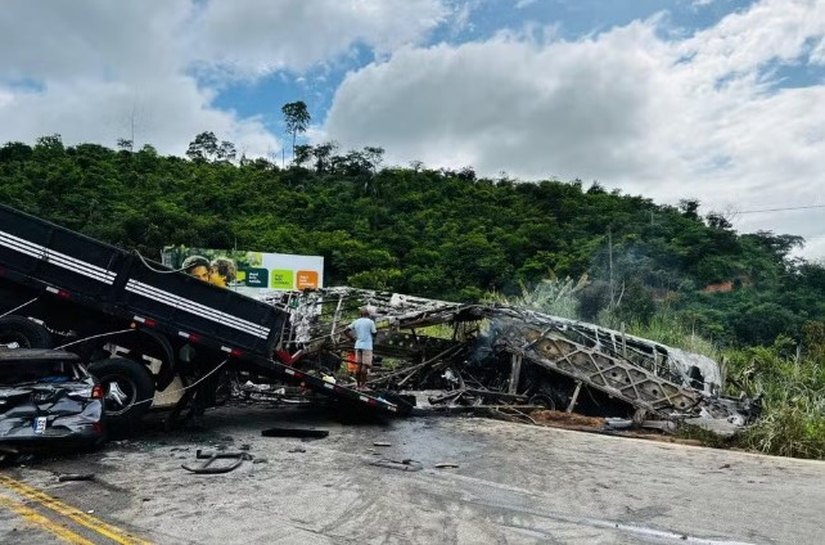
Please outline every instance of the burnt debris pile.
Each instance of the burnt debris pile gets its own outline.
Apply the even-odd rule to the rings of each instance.
[[[368,384],[372,390],[386,392],[415,392],[426,410],[437,412],[492,411],[529,420],[558,413],[595,417],[617,427],[641,425],[671,432],[683,423],[694,424],[720,435],[732,435],[754,420],[758,405],[744,395],[737,398],[722,395],[724,379],[719,364],[709,358],[588,323],[561,318],[523,308],[497,304],[462,304],[391,293],[340,287],[307,292],[288,292],[267,296],[264,300],[290,313],[290,322],[284,325],[282,349],[297,355],[295,366],[338,380],[354,365],[351,342],[343,333],[358,310],[367,307],[379,327],[374,344],[376,363]]]

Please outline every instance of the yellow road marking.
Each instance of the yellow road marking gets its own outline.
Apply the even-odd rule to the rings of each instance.
[[[151,543],[132,535],[125,531],[64,503],[59,500],[21,482],[4,475],[0,475],[0,483],[12,491],[33,501],[44,507],[49,509],[72,520],[77,523],[98,533],[121,545],[152,545]]]
[[[94,543],[60,525],[21,503],[12,500],[0,494],[0,506],[5,507],[17,514],[27,522],[40,527],[61,539],[73,545],[95,545]]]

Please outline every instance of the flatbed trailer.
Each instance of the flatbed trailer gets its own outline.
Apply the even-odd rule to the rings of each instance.
[[[23,347],[53,348],[59,338],[64,346],[92,363],[89,369],[98,376],[107,392],[107,410],[112,422],[129,425],[145,413],[156,391],[165,390],[178,376],[187,390],[184,401],[196,400],[201,406],[214,404],[219,367],[241,369],[264,377],[299,382],[312,391],[373,411],[401,415],[411,408],[402,401],[347,388],[300,370],[300,356],[285,352],[280,341],[290,318],[286,312],[227,289],[218,287],[143,258],[140,254],[108,244],[4,205],[0,205],[0,343],[16,342]],[[118,353],[107,351],[112,344],[119,348]]]

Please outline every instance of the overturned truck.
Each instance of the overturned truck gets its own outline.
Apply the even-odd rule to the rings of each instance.
[[[292,351],[303,353],[302,364],[307,372],[331,373],[351,349],[351,342],[342,334],[357,309],[368,306],[379,324],[374,350],[383,360],[369,382],[372,387],[393,390],[435,390],[429,398],[430,405],[447,408],[490,407],[518,410],[542,408],[627,419],[637,423],[654,421],[669,423],[671,428],[680,423],[694,424],[721,435],[731,435],[755,419],[759,404],[744,395],[737,398],[722,395],[724,378],[719,364],[709,358],[584,322],[557,317],[532,310],[497,304],[461,304],[396,294],[341,287],[308,292],[290,292],[266,296],[263,300],[290,314],[288,330],[284,332],[284,342]]]
[[[408,408],[403,402],[331,384],[314,375],[305,375],[294,365],[301,355],[291,353],[281,341],[289,321],[287,314],[241,294],[212,285],[143,258],[139,253],[113,246],[4,205],[0,204],[0,348],[7,350],[28,349],[60,349],[75,353],[102,385],[106,420],[110,428],[128,429],[138,422],[162,393],[180,396],[167,421],[172,426],[185,408],[194,416],[219,402],[229,388],[228,377],[243,372],[266,379],[293,382],[348,407],[392,415],[405,412]],[[42,433],[51,434],[51,420],[47,420]]]

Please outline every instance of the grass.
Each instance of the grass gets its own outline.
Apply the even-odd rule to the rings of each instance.
[[[656,313],[647,323],[632,322],[627,328],[629,334],[659,342],[666,345],[703,355],[719,362],[721,354],[712,342],[697,334],[673,313],[666,309]]]
[[[578,315],[578,293],[588,284],[588,279],[585,275],[576,280],[569,278],[563,280],[553,277],[546,279],[531,287],[521,284],[521,295],[509,297],[496,293],[488,293],[484,301],[492,303],[501,303],[534,310],[563,318],[576,319]]]
[[[803,352],[787,354],[787,339],[780,339],[772,346],[727,352],[730,369],[734,376],[738,376],[744,385],[762,395],[763,413],[756,423],[739,438],[739,444],[749,449],[769,454],[804,458],[825,459],[825,361],[816,354]]]
[[[820,335],[810,335],[800,344],[791,339],[779,337],[772,346],[721,350],[708,340],[697,335],[672,312],[666,310],[658,312],[647,324],[634,323],[628,326],[628,333],[710,357],[721,363],[726,381],[726,393],[736,396],[742,392],[742,387],[751,395],[761,396],[762,413],[752,426],[731,441],[720,442],[716,437],[687,430],[687,436],[698,439],[708,446],[735,446],[766,454],[815,459],[825,459],[825,343]]]

